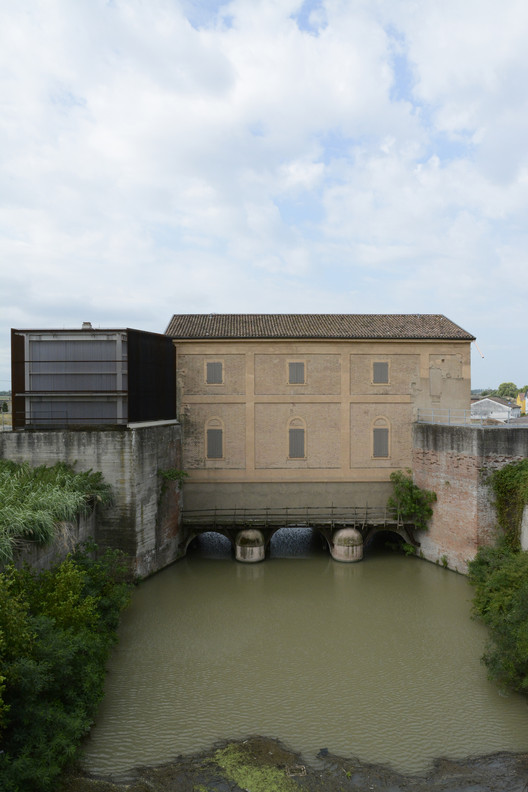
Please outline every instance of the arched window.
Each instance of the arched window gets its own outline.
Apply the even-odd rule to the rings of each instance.
[[[223,452],[223,424],[221,420],[217,418],[211,418],[206,425],[206,459],[222,459],[224,455]]]
[[[289,459],[304,459],[306,455],[305,430],[305,425],[303,420],[299,418],[292,418],[288,425]]]
[[[383,417],[378,417],[373,424],[373,458],[388,458],[390,455],[390,442],[390,426],[388,420]]]

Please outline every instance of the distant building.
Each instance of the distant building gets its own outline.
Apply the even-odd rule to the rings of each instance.
[[[113,425],[176,418],[175,361],[173,345],[166,336],[132,329],[95,329],[86,321],[81,329],[61,330],[11,330],[13,429],[30,428],[55,428]]]
[[[470,344],[474,337],[442,315],[235,315],[213,314],[205,315],[174,315],[166,331],[176,347],[178,388],[178,413],[182,423],[184,469],[191,474],[185,485],[186,508],[241,508],[275,506],[384,505],[391,490],[390,473],[412,465],[412,423],[418,411],[470,409]]]
[[[499,397],[487,396],[471,403],[471,419],[477,419],[504,422],[508,422],[512,419],[520,417],[521,412],[521,408],[514,399],[504,399]]]

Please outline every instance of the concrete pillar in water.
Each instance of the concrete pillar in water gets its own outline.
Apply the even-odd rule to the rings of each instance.
[[[265,544],[263,534],[258,529],[244,529],[237,534],[235,542],[235,554],[236,560],[247,563],[252,563],[264,560],[265,556]]]
[[[336,531],[333,536],[333,542],[331,546],[331,556],[336,560],[344,562],[351,562],[360,561],[363,556],[363,540],[360,532],[353,528],[344,528]]]

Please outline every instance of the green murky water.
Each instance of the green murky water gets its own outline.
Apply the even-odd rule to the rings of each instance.
[[[471,589],[464,577],[417,559],[373,551],[359,564],[341,564],[330,559],[307,535],[275,543],[271,558],[258,565],[240,565],[222,551],[209,558],[203,548],[140,585],[122,622],[119,643],[112,658],[104,701],[85,751],[85,765],[95,773],[119,773],[137,764],[157,764],[183,754],[210,747],[216,740],[261,734],[279,738],[311,760],[320,749],[373,762],[387,762],[403,772],[421,772],[438,756],[463,757],[503,750],[528,750],[528,705],[520,696],[503,696],[487,678],[480,660],[486,637],[486,629],[470,620]]]

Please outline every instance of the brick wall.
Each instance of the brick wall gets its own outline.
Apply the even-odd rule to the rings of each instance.
[[[417,486],[436,491],[437,499],[428,531],[420,536],[422,554],[431,561],[440,561],[444,555],[450,568],[463,572],[467,572],[467,561],[472,559],[480,546],[490,544],[495,540],[496,517],[490,490],[486,482],[487,474],[493,470],[528,456],[528,431],[522,428],[506,427],[461,427],[419,424],[413,426],[413,476]]]

